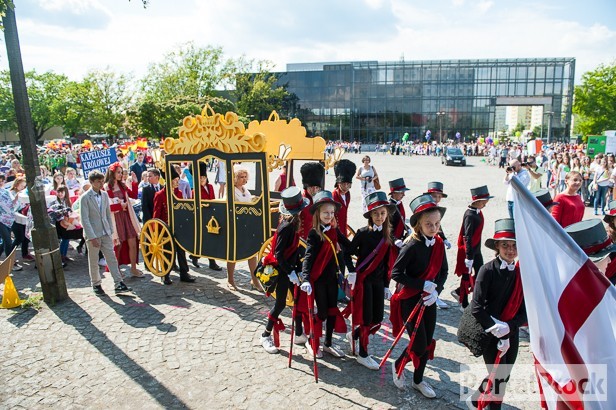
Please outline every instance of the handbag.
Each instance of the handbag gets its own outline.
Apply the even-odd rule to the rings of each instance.
[[[469,349],[472,354],[476,357],[482,356],[486,348],[494,337],[492,334],[486,332],[476,319],[471,312],[471,304],[464,309],[459,325],[457,335],[458,341]]]
[[[378,178],[377,179],[373,179],[373,183],[376,190],[380,190],[381,189],[381,185]]]
[[[254,274],[261,284],[266,292],[270,294],[275,290],[277,284],[279,272],[273,265],[263,265],[262,262],[259,262],[255,270]]]

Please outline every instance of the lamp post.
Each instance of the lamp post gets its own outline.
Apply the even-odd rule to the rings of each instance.
[[[552,111],[548,111],[543,114],[549,116],[548,121],[547,141],[548,146],[550,144],[551,128],[552,118],[554,114],[554,112]]]
[[[435,114],[437,115],[439,122],[439,144],[442,144],[442,117],[447,113],[443,111],[440,111]]]

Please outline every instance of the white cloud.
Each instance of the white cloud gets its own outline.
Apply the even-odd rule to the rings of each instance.
[[[494,2],[490,0],[482,0],[477,3],[475,7],[479,13],[485,13],[490,9],[491,9],[494,4]]]

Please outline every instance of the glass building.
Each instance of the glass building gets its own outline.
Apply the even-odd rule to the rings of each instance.
[[[384,62],[370,61],[324,63],[288,64],[286,73],[278,73],[278,84],[287,86],[292,98],[287,115],[299,118],[310,133],[329,139],[359,140],[365,143],[399,140],[407,132],[412,139],[423,139],[429,129],[433,139],[455,139],[457,132],[463,140],[494,134],[497,106],[543,106],[545,123],[550,125],[552,140],[568,139],[570,134],[572,101],[574,84],[575,58],[535,58],[531,59],[456,60]]]

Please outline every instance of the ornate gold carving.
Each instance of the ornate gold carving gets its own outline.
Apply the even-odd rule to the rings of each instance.
[[[326,170],[333,168],[333,167],[342,157],[345,151],[343,148],[337,147],[331,155],[327,155],[326,160],[325,158],[324,164]]]
[[[247,133],[243,124],[239,121],[236,113],[227,112],[225,116],[214,112],[208,103],[203,109],[200,115],[185,117],[179,131],[179,139],[167,138],[164,142],[164,149],[167,154],[197,154],[209,148],[214,148],[226,153],[260,152],[265,149],[266,141],[265,135],[260,132]]]
[[[249,207],[243,206],[241,207],[236,207],[235,211],[237,215],[250,214],[259,217],[262,215],[262,211],[259,209],[253,207]]]
[[[174,204],[173,209],[176,210],[181,210],[179,209],[190,211],[190,212],[194,211],[194,207],[192,203],[180,203],[182,202]]]
[[[221,232],[219,232],[221,228],[218,222],[213,215],[208,222],[206,226],[207,232],[213,234],[218,234]]]

